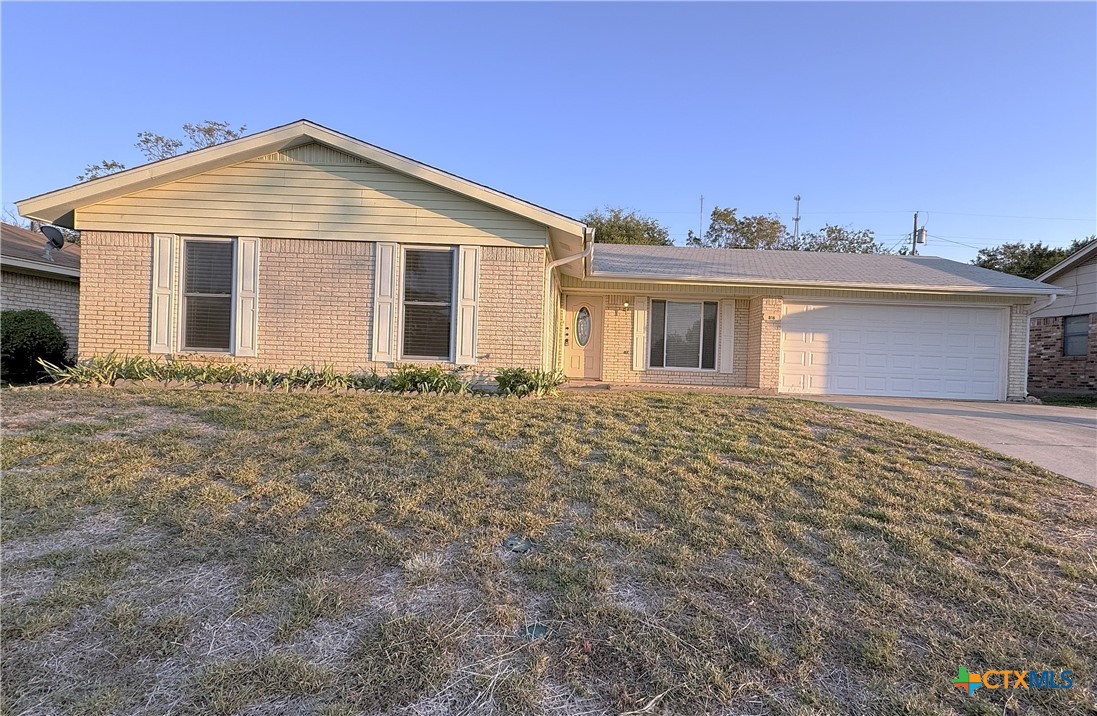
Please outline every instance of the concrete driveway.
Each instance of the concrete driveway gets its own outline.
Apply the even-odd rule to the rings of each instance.
[[[972,442],[994,451],[1025,460],[1097,489],[1097,411],[1088,409],[1020,403],[987,403],[939,400],[848,396],[811,396],[811,398],[835,405],[866,412]]]

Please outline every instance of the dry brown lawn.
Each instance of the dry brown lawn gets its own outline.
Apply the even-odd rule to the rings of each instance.
[[[975,446],[873,417],[810,402],[680,394],[571,395],[532,401],[454,396],[248,394],[189,391],[75,389],[3,392],[2,568],[2,711],[6,714],[591,714],[637,712],[689,714],[1097,714],[1097,498],[1089,488]],[[950,684],[960,664],[970,669],[1073,669],[1074,688],[1054,691],[981,689],[968,698]],[[532,541],[525,554],[504,548],[508,536]]]

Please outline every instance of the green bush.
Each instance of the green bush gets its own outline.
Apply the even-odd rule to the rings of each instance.
[[[46,313],[36,310],[8,310],[0,313],[0,370],[4,381],[21,383],[37,381],[41,374],[39,359],[62,365],[68,357],[68,345],[67,340],[53,319]]]
[[[469,391],[469,382],[463,379],[455,372],[447,371],[440,366],[422,367],[411,365],[398,365],[395,369],[385,380],[386,389],[396,392],[425,392],[448,393],[463,393]]]
[[[440,367],[420,368],[413,366],[399,366],[389,378],[382,377],[374,371],[358,373],[340,373],[330,366],[320,368],[306,367],[283,370],[254,368],[241,363],[214,363],[200,364],[141,356],[125,357],[112,354],[106,356],[95,356],[70,366],[58,365],[49,361],[40,361],[48,374],[57,384],[114,385],[118,380],[176,382],[190,383],[195,385],[216,384],[228,386],[242,385],[257,388],[289,390],[296,389],[376,389],[403,392],[411,391],[456,393],[467,392],[469,385],[454,372],[447,372]]]
[[[501,394],[522,397],[530,396],[551,395],[556,393],[560,385],[567,381],[562,371],[529,370],[522,368],[512,368],[510,369],[499,369],[495,378]]]

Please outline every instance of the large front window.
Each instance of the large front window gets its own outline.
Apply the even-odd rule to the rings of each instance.
[[[653,300],[651,304],[651,315],[649,367],[657,368],[716,369],[717,302],[685,302]]]
[[[402,354],[403,358],[438,360],[450,360],[453,316],[452,305],[454,290],[454,251],[448,248],[444,250],[428,249],[406,249],[404,256]]]
[[[187,239],[184,243],[182,318],[183,335],[182,340],[183,350],[205,352],[231,352],[233,260],[233,243],[229,241],[204,241]]]

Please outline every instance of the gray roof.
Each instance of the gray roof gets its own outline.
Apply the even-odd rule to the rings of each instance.
[[[700,283],[790,285],[822,287],[845,287],[924,290],[944,290],[1033,294],[1063,293],[1061,288],[972,265],[935,257],[764,250],[695,248],[691,247],[596,244],[593,251],[591,278],[604,280],[695,281]]]
[[[9,224],[5,222],[0,225],[0,265],[17,265],[21,267],[39,270],[44,273],[55,273],[67,275],[79,275],[80,261],[80,245],[67,243],[63,250],[53,250],[52,260],[46,259],[44,253],[46,238],[40,233]]]

